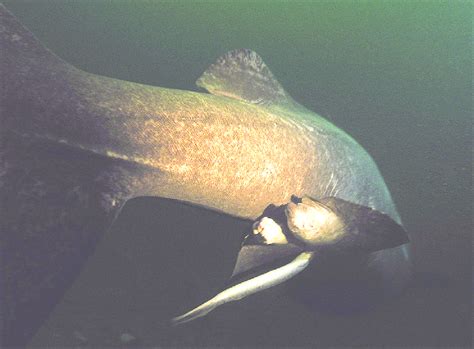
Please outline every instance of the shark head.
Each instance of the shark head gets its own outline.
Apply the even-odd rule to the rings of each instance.
[[[352,253],[369,253],[398,246],[408,242],[408,236],[404,228],[384,213],[340,199],[331,197],[318,200],[307,197],[300,198],[293,196],[288,204],[279,206],[269,205],[260,216],[254,221],[250,230],[243,240],[228,287],[205,303],[186,313],[173,319],[171,324],[178,325],[206,315],[212,310],[225,303],[238,300],[289,280],[307,268],[311,261],[316,262],[318,254],[322,252],[334,255]]]

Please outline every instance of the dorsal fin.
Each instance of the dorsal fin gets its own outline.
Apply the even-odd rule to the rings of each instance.
[[[211,94],[229,97],[256,104],[293,104],[291,97],[287,94],[258,54],[251,50],[247,49],[238,49],[229,52],[222,56],[204,72],[196,82],[197,86],[204,88]]]

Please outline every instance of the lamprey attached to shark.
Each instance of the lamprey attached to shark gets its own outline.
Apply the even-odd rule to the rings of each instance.
[[[230,285],[215,299],[181,318],[174,319],[178,323],[202,315],[221,303],[238,299],[286,280],[297,274],[319,274],[319,256],[336,256],[343,266],[359,265],[353,273],[371,275],[384,294],[399,291],[410,277],[410,258],[402,223],[383,179],[373,160],[355,140],[323,118],[300,105],[290,97],[256,53],[246,49],[234,50],[222,56],[196,81],[209,94],[149,86],[91,74],[70,65],[45,48],[4,6],[0,5],[1,132],[0,137],[0,194],[2,205],[1,251],[2,341],[4,345],[25,345],[76,277],[100,238],[106,232],[126,201],[138,196],[154,196],[179,200],[254,221],[254,226],[242,245]]]

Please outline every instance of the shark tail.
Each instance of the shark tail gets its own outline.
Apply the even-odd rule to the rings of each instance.
[[[123,180],[132,170],[125,164],[117,165],[117,161],[89,153],[60,142],[54,142],[36,137],[34,132],[26,132],[40,128],[43,121],[49,121],[49,125],[55,125],[55,115],[60,117],[64,115],[60,106],[66,104],[59,94],[64,86],[54,83],[63,79],[62,71],[72,67],[44,47],[1,3],[0,5],[0,228],[0,347],[10,347],[25,346],[78,274],[88,256],[92,254],[99,239],[109,227],[127,198]],[[50,100],[41,100],[42,94],[52,95]]]

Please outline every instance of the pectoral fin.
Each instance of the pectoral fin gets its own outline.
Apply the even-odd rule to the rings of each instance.
[[[267,245],[263,242],[259,243],[251,239],[253,235],[251,232],[247,237],[237,257],[237,260],[228,287],[214,297],[188,312],[172,320],[172,324],[176,325],[191,321],[197,318],[204,316],[217,307],[228,302],[239,300],[250,295],[284,282],[299,273],[306,268],[313,256],[313,252],[304,252],[302,248],[296,245],[291,244],[279,245]]]
[[[287,244],[283,245],[244,245],[238,253],[237,260],[230,280],[234,280],[247,273],[255,273],[279,265],[303,252],[303,249],[299,246],[292,244]]]
[[[198,318],[204,316],[217,307],[228,302],[235,301],[256,293],[284,282],[298,274],[306,268],[315,254],[312,252],[303,252],[288,263],[280,267],[271,270],[230,287],[215,296],[208,301],[188,312],[171,320],[173,325],[178,325]]]

